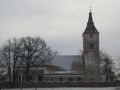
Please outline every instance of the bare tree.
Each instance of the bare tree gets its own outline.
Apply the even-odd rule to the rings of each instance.
[[[114,62],[112,58],[106,53],[102,50],[100,52],[101,68],[102,74],[106,75],[105,76],[106,82],[111,81],[113,81],[113,72],[114,74],[113,70],[114,66]]]
[[[55,55],[55,52],[51,50],[52,49],[48,46],[47,45],[45,41],[39,37],[35,37],[33,38],[29,36],[21,39],[21,43],[23,44],[23,48],[24,52],[25,52],[23,56],[24,56],[24,61],[25,59],[24,63],[25,61],[26,71],[26,81],[28,81],[29,69],[30,66],[33,65],[45,65],[46,63],[47,62],[51,60],[53,55]]]
[[[8,42],[4,45],[3,46],[0,50],[0,64],[5,66],[6,67],[7,67],[8,76],[9,80],[9,82],[15,82],[17,77],[18,77],[19,70],[21,66],[22,65],[26,66],[26,82],[28,79],[30,65],[31,66],[44,65],[51,60],[52,60],[53,56],[57,53],[54,51],[53,52],[49,46],[48,47],[45,41],[39,37],[35,37],[33,38],[29,36],[27,37],[25,37],[18,39],[13,38],[13,39],[6,41]]]
[[[4,47],[1,48],[0,55],[0,62],[3,66],[3,69],[5,66],[8,70],[7,69],[8,74],[9,82],[15,82],[19,69],[19,67],[22,63],[22,48],[20,42],[16,39],[15,38],[11,40],[8,40],[6,44],[2,46]]]
[[[0,59],[1,63],[5,66],[7,67],[8,73],[9,82],[11,82],[11,67],[12,63],[11,65],[12,61],[12,44],[10,40],[8,40],[6,45],[5,45],[1,48],[0,57],[1,55]]]
[[[23,50],[22,45],[19,40],[18,40],[14,38],[13,40],[12,47],[13,45],[12,52],[12,78],[13,82],[15,82],[18,75],[19,69],[23,62],[23,55],[24,51]]]

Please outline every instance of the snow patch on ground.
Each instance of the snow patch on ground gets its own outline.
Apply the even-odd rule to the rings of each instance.
[[[114,88],[116,87],[113,87],[109,88],[111,87],[105,88],[76,88],[72,87],[74,88],[29,88],[19,89],[21,88],[17,89],[0,89],[3,90],[120,90],[120,87]]]

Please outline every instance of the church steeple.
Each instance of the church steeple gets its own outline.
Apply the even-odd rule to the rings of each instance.
[[[90,80],[94,80],[99,81],[100,79],[100,66],[99,51],[99,33],[96,28],[93,21],[92,17],[92,13],[90,9],[89,16],[86,28],[84,32],[83,33],[83,52],[85,64],[85,77],[89,79]],[[86,67],[87,64],[89,67]],[[93,72],[95,73],[91,73],[91,71]]]
[[[99,54],[99,33],[96,28],[93,21],[92,17],[92,13],[90,9],[89,16],[86,28],[84,32],[83,33],[83,49],[84,53],[88,52],[86,53],[90,52],[97,53]]]
[[[89,16],[86,28],[84,32],[82,33],[84,34],[88,34],[93,33],[91,34],[97,33],[95,34],[99,33],[96,28],[93,21],[92,17],[92,13],[90,8]]]
[[[90,9],[88,22],[87,24],[94,24],[92,17],[92,14],[91,9]]]

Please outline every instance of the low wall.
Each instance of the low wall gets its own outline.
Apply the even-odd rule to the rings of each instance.
[[[12,84],[14,83],[0,83],[0,88],[22,88],[20,87],[25,88],[35,88],[35,87],[39,88],[43,87],[41,88],[57,87],[113,87],[120,86],[120,82],[57,82],[53,81],[55,82],[40,82],[34,83],[36,82],[30,82],[16,83]]]

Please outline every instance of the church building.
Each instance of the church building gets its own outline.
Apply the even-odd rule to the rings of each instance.
[[[46,67],[46,70],[44,75],[44,79],[49,80],[55,80],[60,81],[69,80],[76,81],[81,80],[86,81],[90,81],[94,80],[95,81],[99,81],[101,80],[100,71],[100,66],[99,49],[99,33],[95,26],[92,18],[92,13],[90,9],[87,25],[84,32],[83,33],[82,38],[83,36],[83,55],[63,55],[54,57],[54,59],[52,61],[54,66],[57,66],[62,69],[60,70],[55,69],[53,70],[49,65],[49,68]]]
[[[46,65],[43,67],[31,67],[31,72],[29,76],[29,79],[35,81],[43,81],[41,80],[50,81],[81,81],[101,81],[100,68],[100,64],[99,47],[99,33],[95,26],[92,17],[92,13],[90,9],[88,21],[85,30],[82,35],[83,39],[83,55],[59,55],[55,56],[50,64]],[[36,72],[34,71],[37,70]],[[22,70],[21,72],[23,72]],[[23,77],[24,79],[24,76]]]

